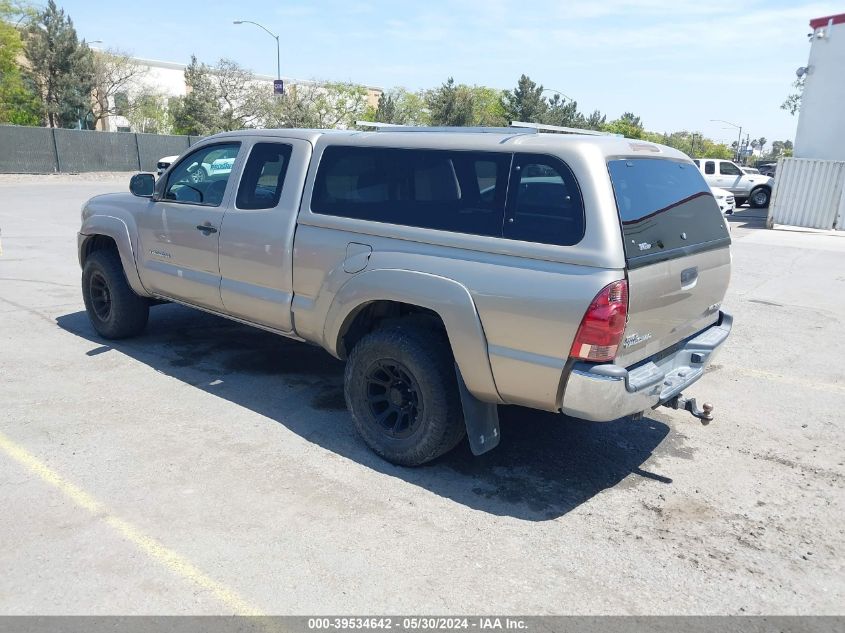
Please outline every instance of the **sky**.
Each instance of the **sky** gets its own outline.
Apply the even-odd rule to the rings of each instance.
[[[192,53],[208,64],[227,57],[260,74],[276,74],[275,41],[253,25],[233,25],[233,20],[254,20],[281,35],[281,66],[283,77],[355,82],[385,88],[403,86],[413,90],[437,86],[451,76],[458,82],[511,90],[523,72],[542,85],[576,100],[582,111],[602,110],[610,120],[629,110],[639,116],[649,131],[695,130],[726,144],[736,140],[738,130],[711,119],[722,119],[743,127],[743,134],[775,140],[793,139],[798,120],[778,107],[791,90],[797,68],[807,64],[809,19],[844,12],[845,3],[792,0],[525,0],[428,0],[416,3],[397,0],[272,0],[241,0],[237,2],[156,0],[111,5],[108,11],[92,0],[57,0],[73,19],[80,36],[146,58],[187,63]]]

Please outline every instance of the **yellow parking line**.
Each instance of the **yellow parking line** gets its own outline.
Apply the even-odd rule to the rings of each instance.
[[[146,535],[132,524],[110,512],[104,505],[51,469],[22,447],[17,445],[0,431],[0,448],[4,453],[36,475],[43,481],[57,489],[65,496],[79,506],[98,516],[108,525],[150,557],[184,579],[210,592],[237,615],[263,615],[259,610],[248,603],[235,592],[209,577],[183,556],[166,547],[154,539]]]

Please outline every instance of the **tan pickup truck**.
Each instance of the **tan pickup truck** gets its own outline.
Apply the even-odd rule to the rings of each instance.
[[[145,329],[150,306],[166,299],[318,345],[346,362],[345,399],[361,437],[376,453],[397,464],[420,465],[454,448],[466,434],[476,455],[499,444],[497,405],[521,405],[601,422],[634,416],[664,403],[709,420],[711,410],[683,397],[682,391],[701,377],[731,329],[731,318],[720,309],[730,278],[730,236],[711,191],[691,159],[668,147],[611,136],[547,134],[521,129],[391,129],[374,132],[293,130],[260,130],[218,134],[196,144],[156,179],[152,173],[133,176],[129,192],[97,196],[84,205],[78,239],[84,301],[94,329],[105,338],[128,337]]]

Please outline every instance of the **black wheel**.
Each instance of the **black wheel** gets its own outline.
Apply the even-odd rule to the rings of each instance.
[[[761,187],[752,191],[750,197],[751,208],[765,208],[769,206],[769,204],[771,193],[767,187]]]
[[[737,210],[747,202],[747,199],[743,198],[735,197],[735,209],[738,209]]]
[[[108,339],[118,339],[135,335],[144,330],[148,319],[149,305],[148,300],[135,294],[127,282],[118,253],[112,250],[100,250],[92,253],[85,261],[82,277],[83,298],[90,321],[99,335]]]
[[[346,402],[359,433],[372,450],[388,461],[402,466],[417,466],[432,460],[454,448],[466,434],[453,359],[446,336],[416,326],[399,324],[374,331],[360,340],[350,354],[345,371],[344,382]]]

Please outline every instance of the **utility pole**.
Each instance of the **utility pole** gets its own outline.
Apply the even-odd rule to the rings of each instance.
[[[738,129],[737,148],[735,161],[738,162],[740,161],[740,157],[742,138],[742,126],[734,124],[728,121],[715,119],[709,121],[714,122],[720,122],[725,123],[737,129]]]

